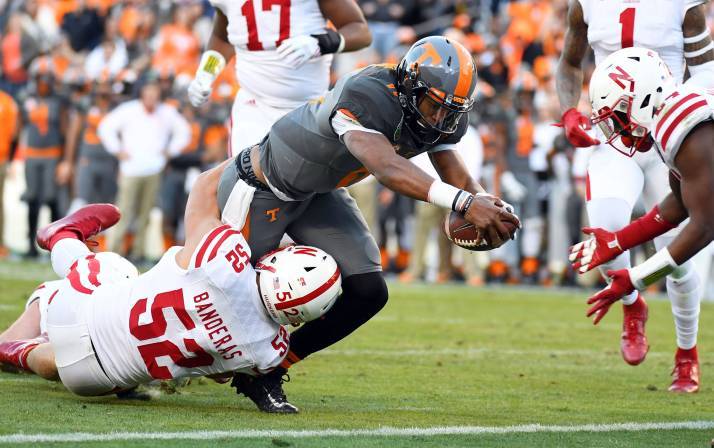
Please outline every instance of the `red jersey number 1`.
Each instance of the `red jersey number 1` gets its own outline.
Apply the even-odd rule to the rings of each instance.
[[[633,47],[634,43],[634,25],[636,12],[636,8],[627,8],[622,11],[619,17],[619,22],[622,26],[621,35],[621,47],[626,48]]]
[[[290,14],[291,0],[255,0],[261,2],[261,7],[262,11],[270,11],[276,5],[279,9],[279,36],[275,43],[276,48],[279,47],[283,40],[287,39],[290,34]],[[241,8],[241,14],[245,17],[248,30],[248,37],[247,48],[251,51],[261,51],[265,49],[259,38],[256,15],[253,0],[247,0]]]

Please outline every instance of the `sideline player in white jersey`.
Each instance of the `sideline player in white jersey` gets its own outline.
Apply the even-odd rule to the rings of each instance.
[[[272,124],[288,112],[308,101],[320,98],[329,87],[331,61],[335,53],[358,50],[371,44],[371,34],[360,8],[354,0],[209,0],[216,9],[212,33],[207,51],[203,54],[195,77],[188,88],[188,96],[194,107],[205,103],[210,95],[212,82],[235,53],[236,59],[235,70],[240,89],[235,98],[231,114],[231,133],[228,152],[230,157],[244,148],[257,143],[267,134]],[[327,19],[333,24],[336,30],[327,27]]]
[[[595,323],[605,315],[612,303],[667,276],[681,277],[683,268],[690,259],[714,239],[714,202],[711,195],[714,190],[714,156],[711,151],[714,140],[714,98],[709,90],[676,81],[664,61],[652,50],[634,47],[617,51],[601,62],[593,73],[590,85],[590,97],[593,111],[592,122],[602,129],[607,144],[630,157],[640,152],[652,152],[670,169],[669,182],[672,190],[645,216],[614,232],[599,228],[593,230],[591,239],[573,246],[571,256],[575,268],[584,272],[613,259],[623,252],[669,231],[689,218],[677,236],[646,261],[632,268],[610,270],[606,273],[611,279],[609,286],[590,298],[588,316],[595,315]],[[675,384],[678,391],[695,392],[699,387],[699,369],[695,346],[694,355],[675,369]],[[686,311],[694,315],[698,313],[698,308]]]
[[[284,325],[302,323],[319,317],[331,307],[338,295],[341,283],[340,272],[334,259],[319,249],[306,246],[291,246],[270,254],[254,270],[250,263],[250,249],[238,228],[219,221],[217,204],[189,197],[186,217],[187,245],[169,249],[155,267],[140,276],[128,261],[113,253],[92,254],[82,241],[119,221],[118,208],[108,204],[89,205],[38,232],[38,244],[51,250],[53,268],[64,280],[47,283],[32,296],[39,296],[40,332],[47,334],[34,339],[0,342],[0,361],[30,370],[47,379],[59,378],[70,391],[82,396],[97,396],[129,389],[156,380],[201,376],[234,377],[234,386],[261,381],[261,376],[278,366],[288,351],[289,337]],[[293,413],[298,411],[283,395],[268,393],[269,401],[258,405],[265,412]],[[234,200],[249,205],[253,189],[245,184],[234,189]],[[206,183],[222,171],[222,167],[202,174],[193,190],[206,194]]]
[[[686,63],[690,77],[688,82],[701,85],[714,84],[714,47],[706,24],[704,0],[610,0],[606,1],[584,0],[570,0],[564,48],[556,73],[557,90],[563,115],[562,122],[568,139],[576,148],[597,145],[588,163],[586,198],[590,226],[615,231],[630,222],[633,208],[641,194],[645,207],[649,209],[665,197],[669,190],[667,183],[667,167],[661,164],[653,152],[636,154],[633,158],[623,158],[587,134],[590,124],[589,119],[576,109],[582,88],[583,76],[581,65],[589,43],[595,53],[596,63],[600,63],[607,55],[622,48],[636,46],[650,48],[659,52],[670,67],[676,80],[682,82]],[[696,359],[696,340],[698,329],[699,304],[702,294],[699,280],[691,262],[667,277],[667,289],[675,322],[678,349],[675,358],[674,377],[682,376],[678,371],[689,362]],[[639,292],[635,291],[623,298],[623,328],[620,345],[623,357],[628,364],[637,365],[643,361],[649,348],[645,332],[648,311],[646,303]],[[602,275],[609,269],[621,269],[630,267],[629,251],[600,268]],[[655,246],[660,250],[676,235],[674,231],[655,239]],[[670,391],[682,391],[675,379]]]

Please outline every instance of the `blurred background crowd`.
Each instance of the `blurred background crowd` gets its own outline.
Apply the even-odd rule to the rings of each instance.
[[[101,245],[140,263],[155,260],[166,247],[183,242],[182,220],[186,197],[196,175],[226,158],[231,104],[238,88],[231,61],[216,83],[210,102],[197,109],[188,104],[186,93],[211,30],[213,11],[207,0],[0,0],[0,211],[0,258],[38,257],[33,237],[38,225],[89,202],[133,203],[134,212]],[[447,212],[429,204],[415,202],[384,189],[371,177],[351,188],[382,250],[382,264],[402,282],[443,282],[459,280],[474,285],[490,283],[557,285],[590,284],[600,281],[597,275],[575,278],[567,263],[567,247],[581,238],[588,149],[572,149],[555,123],[560,115],[553,76],[563,43],[567,1],[391,0],[358,0],[372,32],[373,42],[369,49],[336,55],[332,79],[370,63],[397,62],[414,41],[428,35],[445,35],[462,43],[474,54],[479,74],[479,100],[470,117],[471,129],[458,149],[474,175],[490,191],[513,204],[524,225],[517,239],[489,253],[469,253],[453,249],[439,230]],[[134,136],[130,145],[117,145],[117,135]],[[413,161],[428,171],[428,159],[419,157]],[[587,111],[587,91],[583,91],[580,110]],[[121,181],[120,173],[131,176],[132,182]],[[149,117],[141,111],[146,109],[160,112]],[[590,58],[585,79],[594,66]]]

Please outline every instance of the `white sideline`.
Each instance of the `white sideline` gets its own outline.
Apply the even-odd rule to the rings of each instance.
[[[262,438],[348,437],[357,436],[377,436],[400,437],[452,435],[520,434],[525,433],[566,433],[589,432],[638,431],[691,429],[696,430],[714,429],[714,421],[684,421],[678,422],[625,423],[572,425],[573,426],[532,424],[498,427],[472,426],[448,426],[421,428],[405,428],[383,427],[372,429],[341,430],[337,429],[311,430],[250,430],[216,431],[158,432],[67,433],[49,434],[15,434],[0,436],[0,443],[82,442],[95,441],[140,440],[200,440]]]

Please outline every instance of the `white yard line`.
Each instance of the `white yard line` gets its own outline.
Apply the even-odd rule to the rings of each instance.
[[[395,357],[417,357],[440,356],[448,356],[452,355],[464,357],[471,357],[482,356],[486,354],[515,356],[524,356],[528,355],[541,356],[609,356],[620,355],[614,350],[598,350],[576,349],[571,350],[551,349],[535,349],[531,350],[525,349],[477,348],[427,348],[423,349],[386,350],[372,349],[327,349],[320,352],[319,355],[344,356],[372,356]],[[651,357],[672,356],[672,352],[655,352],[650,351],[647,355]]]
[[[636,432],[658,430],[662,431],[681,430],[701,430],[714,429],[714,421],[685,421],[679,422],[629,423],[572,425],[573,426],[532,424],[500,427],[468,426],[445,426],[421,428],[404,428],[382,427],[374,429],[363,429],[343,430],[335,429],[313,430],[246,430],[222,431],[151,432],[73,433],[41,434],[15,434],[0,436],[0,443],[80,442],[96,441],[139,440],[195,440],[277,438],[336,437],[371,436],[380,437],[401,437],[424,436],[457,435],[517,434],[530,433],[561,433],[625,431]]]

